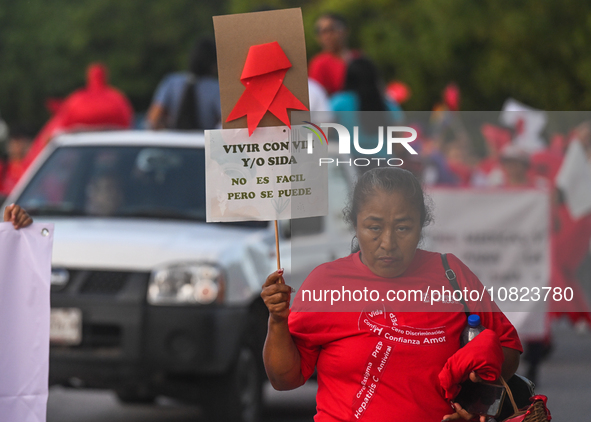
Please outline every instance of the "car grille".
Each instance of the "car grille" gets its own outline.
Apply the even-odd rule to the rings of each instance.
[[[109,357],[121,356],[125,341],[135,343],[146,299],[146,291],[150,275],[149,272],[106,270],[64,269],[69,275],[67,282],[60,286],[52,286],[51,301],[52,309],[67,308],[79,309],[82,313],[82,336],[81,343],[77,345],[63,345],[56,341],[52,345],[52,352],[54,356],[69,356],[68,353],[73,353],[73,356],[81,356],[85,353],[97,353],[102,357]],[[127,332],[127,340],[123,339]]]
[[[121,327],[116,325],[98,324],[92,324],[86,325],[83,326],[82,344],[78,347],[83,348],[87,347],[91,348],[102,347],[119,347],[121,344]]]
[[[92,271],[81,286],[80,293],[85,294],[115,295],[121,291],[125,286],[127,280],[131,273],[127,272],[105,271]]]

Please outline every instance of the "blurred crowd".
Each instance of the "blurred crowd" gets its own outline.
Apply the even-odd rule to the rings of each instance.
[[[337,14],[327,13],[318,18],[315,25],[315,35],[321,50],[309,60],[309,94],[311,111],[329,111],[337,118],[341,112],[374,111],[389,113],[393,122],[413,126],[419,135],[412,145],[419,155],[412,155],[402,148],[393,152],[426,186],[527,188],[544,187],[553,193],[553,283],[568,285],[576,284],[576,270],[588,253],[591,234],[591,211],[573,217],[566,200],[566,194],[556,180],[569,150],[575,148],[584,154],[587,165],[591,159],[591,121],[581,121],[561,133],[553,133],[545,139],[543,135],[546,122],[544,114],[510,99],[495,120],[479,124],[477,143],[473,131],[468,131],[462,118],[460,88],[453,82],[442,88],[441,97],[427,113],[428,119],[412,120],[412,112],[403,109],[412,94],[410,87],[400,80],[383,81],[375,63],[363,51],[349,48],[347,21]],[[4,148],[0,147],[0,196],[7,196],[27,168],[56,134],[70,131],[132,128],[196,130],[221,127],[220,98],[215,43],[209,37],[197,41],[190,53],[187,69],[166,75],[155,89],[152,102],[144,119],[137,123],[130,101],[125,94],[109,84],[108,69],[104,64],[94,63],[87,68],[87,84],[63,99],[50,99],[46,105],[52,114],[50,118],[37,134],[27,126],[9,122],[9,128],[0,127],[0,138],[4,137]],[[589,312],[573,312],[569,316],[573,323],[591,323]],[[589,309],[582,293],[579,309]]]

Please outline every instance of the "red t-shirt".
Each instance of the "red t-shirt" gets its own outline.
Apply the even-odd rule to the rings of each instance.
[[[312,58],[309,64],[308,72],[308,76],[322,85],[326,90],[329,95],[342,90],[344,86],[348,63],[345,59],[327,52],[321,52]],[[359,51],[351,50],[351,60],[360,57]]]
[[[356,278],[359,286],[375,286],[386,282],[396,289],[432,289],[443,286],[451,290],[439,254],[418,249],[409,267],[402,276],[392,279],[376,276],[361,262],[359,253],[319,266],[310,274],[300,289],[289,317],[289,327],[301,357],[301,372],[307,380],[317,367],[318,382],[316,422],[365,420],[373,422],[386,421],[440,421],[444,415],[453,413],[439,382],[438,375],[449,357],[459,349],[460,334],[467,323],[462,303],[453,302],[445,304],[450,312],[405,312],[387,311],[387,304],[381,311],[343,312],[295,312],[304,289],[319,289],[328,282],[333,286],[335,282],[351,286],[346,282]],[[478,312],[484,326],[496,332],[503,346],[523,351],[515,329],[501,312],[494,312],[496,305],[488,303],[491,312]],[[460,288],[482,289],[482,285],[473,273],[453,255],[449,255],[450,266],[456,273]]]
[[[463,163],[459,162],[447,162],[448,166],[452,173],[456,175],[459,181],[459,185],[464,186],[469,186],[471,181],[472,175],[472,169],[467,165]]]
[[[331,95],[343,89],[347,68],[347,62],[340,57],[327,53],[319,53],[310,61],[308,73],[309,73],[309,77],[320,83],[326,90],[329,95]]]

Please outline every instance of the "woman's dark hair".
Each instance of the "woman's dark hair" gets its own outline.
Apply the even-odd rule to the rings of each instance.
[[[425,227],[432,222],[432,218],[431,205],[428,198],[424,193],[421,185],[417,178],[409,171],[394,167],[389,167],[385,168],[375,168],[366,172],[360,176],[354,188],[348,204],[344,211],[345,220],[352,228],[356,228],[357,222],[357,216],[361,208],[368,198],[373,195],[379,190],[386,192],[386,193],[397,192],[402,194],[406,200],[411,202],[419,210],[421,227]]]
[[[189,71],[197,76],[216,76],[217,62],[217,58],[215,42],[209,38],[204,38],[196,42],[190,56],[189,63]]]
[[[371,60],[364,58],[357,58],[352,61],[348,67],[345,81],[344,90],[356,93],[359,99],[359,111],[387,111],[386,105],[380,90],[380,82],[377,69]]]

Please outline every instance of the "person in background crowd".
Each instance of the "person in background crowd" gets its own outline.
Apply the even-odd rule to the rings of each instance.
[[[359,250],[346,257],[320,265],[306,278],[290,310],[291,287],[285,284],[281,269],[269,275],[260,294],[269,310],[268,331],[263,354],[266,371],[273,387],[279,390],[289,390],[302,386],[316,369],[318,376],[317,413],[314,420],[323,422],[356,420],[362,416],[369,421],[448,421],[472,417],[456,403],[454,414],[449,405],[454,395],[446,380],[449,368],[458,374],[457,379],[475,379],[479,370],[488,365],[495,368],[491,379],[501,374],[506,379],[510,378],[518,367],[521,345],[516,330],[494,303],[490,302],[478,313],[486,329],[467,346],[460,348],[460,335],[467,322],[461,303],[450,305],[449,311],[422,312],[413,304],[413,312],[389,312],[378,305],[378,312],[315,312],[300,293],[307,288],[317,289],[340,286],[344,289],[365,288],[403,288],[439,290],[442,286],[449,287],[440,254],[417,249],[423,228],[429,223],[431,216],[419,181],[408,171],[398,168],[373,168],[359,178],[344,215],[355,232]],[[474,274],[455,256],[450,255],[450,265],[457,275],[460,286],[480,291],[483,287]],[[445,341],[436,345],[402,340],[406,330],[419,330],[424,333],[436,329],[445,332]]]
[[[570,288],[573,292],[573,300],[567,303],[569,307],[565,309],[564,303],[559,310],[554,303],[550,302],[549,313],[550,321],[564,317],[580,332],[588,331],[591,326],[591,306],[581,285],[577,273],[584,260],[588,256],[591,237],[591,212],[579,210],[577,215],[567,200],[568,185],[576,182],[568,178],[558,181],[561,175],[557,177],[554,170],[556,157],[547,162],[548,173],[554,186],[552,214],[553,219],[551,239],[552,243],[551,287]],[[591,165],[591,121],[584,121],[572,130],[569,136],[570,140],[569,150],[573,148],[577,156],[579,152],[587,155],[586,160],[582,160],[581,166]],[[531,376],[535,377],[537,373],[537,367],[550,351],[552,346],[550,334],[527,347],[532,351],[525,356],[530,364]],[[549,154],[557,156],[564,152],[565,142],[554,135],[554,141],[550,146]],[[578,176],[583,177],[584,172],[580,167]],[[589,186],[588,179],[585,186]],[[566,164],[567,159],[561,163]],[[571,160],[573,156],[569,154]]]
[[[10,135],[7,144],[7,160],[3,167],[0,162],[0,195],[8,196],[24,171],[24,160],[30,147],[33,137],[33,132],[24,127],[19,127],[13,126],[10,130]]]
[[[476,187],[499,186],[503,181],[503,171],[500,162],[500,154],[503,149],[511,143],[511,132],[504,128],[486,123],[481,126],[482,137],[484,137],[487,155],[475,166],[471,183]]]
[[[5,208],[3,216],[3,221],[12,223],[14,228],[18,230],[18,229],[26,227],[32,224],[33,220],[23,208],[15,204],[11,204]]]
[[[459,182],[458,177],[452,170],[444,153],[444,140],[437,134],[427,134],[423,128],[415,128],[418,134],[417,141],[421,142],[416,146],[420,147],[417,162],[420,163],[416,172],[409,168],[406,161],[404,167],[412,172],[416,177],[420,179],[422,184],[429,187],[434,186],[457,186]]]
[[[529,188],[542,187],[540,178],[533,178],[530,172],[530,155],[519,146],[513,144],[509,144],[504,147],[499,156],[499,160],[503,174],[502,182],[499,187],[512,188]],[[547,355],[549,351],[550,339],[549,329],[546,334],[542,336],[527,336],[523,338],[524,354],[524,361],[528,363],[528,369],[527,376],[532,382],[536,383],[539,366]],[[555,268],[553,256],[551,268],[553,272]]]
[[[501,187],[547,187],[548,185],[545,180],[537,176],[531,174],[530,169],[530,155],[520,147],[511,143],[505,147],[501,153],[500,158],[500,163],[504,173],[504,180]]]
[[[325,88],[329,96],[343,89],[348,65],[352,60],[361,56],[359,52],[348,48],[348,30],[346,20],[340,15],[331,13],[327,13],[319,17],[316,22],[315,29],[318,42],[323,50],[313,57],[309,64],[308,74],[310,78],[315,80]]]
[[[209,39],[202,39],[196,43],[191,53],[188,72],[177,72],[167,75],[158,86],[147,114],[147,124],[150,129],[213,129],[220,125],[221,117],[221,111],[219,85],[217,77],[217,59],[215,43]]]
[[[84,130],[102,128],[130,128],[133,123],[133,109],[127,96],[117,89],[109,85],[108,69],[103,63],[93,63],[87,69],[87,86],[72,93],[63,103],[58,110],[57,117],[62,128],[67,129]]]
[[[337,121],[349,128],[349,133],[354,135],[354,126],[359,128],[359,145],[363,148],[368,149],[375,148],[377,144],[377,130],[379,126],[386,126],[402,122],[403,114],[399,106],[382,94],[381,83],[376,66],[367,58],[357,58],[352,61],[348,67],[343,91],[333,95],[330,101],[331,109],[335,115]],[[388,122],[383,121],[383,115],[376,115],[376,119],[370,119],[366,113],[360,115],[351,112],[368,112],[370,111],[389,112]],[[388,157],[386,148],[384,145],[382,149],[371,157]],[[403,153],[404,147],[400,144],[395,144],[402,149],[393,151],[395,157],[399,157]],[[369,170],[373,165],[357,168],[363,171]],[[376,161],[371,162],[374,166]]]
[[[91,179],[86,187],[86,194],[85,211],[88,215],[104,217],[114,215],[120,208],[124,200],[124,194],[120,180],[114,172],[105,171],[96,175]]]
[[[526,338],[524,342],[524,361],[528,363],[526,376],[536,384],[540,366],[552,351],[553,345],[551,333],[549,326],[551,321],[566,316],[575,327],[591,327],[591,309],[577,278],[577,271],[585,256],[589,251],[589,242],[591,238],[591,214],[575,220],[570,214],[562,193],[559,189],[555,188],[553,193],[551,239],[550,287],[563,289],[570,288],[573,292],[573,301],[568,304],[578,311],[573,312],[555,311],[555,304],[551,301],[546,321],[548,329],[545,335],[537,337]]]
[[[551,137],[549,146],[539,151],[533,153],[530,158],[531,160],[531,167],[530,171],[532,174],[548,180],[550,184],[554,185],[555,179],[562,165],[566,148],[566,138],[560,134],[555,134]]]
[[[469,152],[468,152],[464,142],[457,140],[449,141],[445,146],[445,156],[449,169],[457,177],[457,185],[464,187],[469,186],[472,178],[473,170],[469,162],[470,161]]]
[[[553,302],[550,305],[547,323],[556,318],[566,315],[574,325],[581,324],[591,324],[590,308],[578,283],[576,272],[589,249],[589,242],[591,238],[591,214],[577,219],[572,217],[564,200],[564,195],[555,185],[555,178],[562,161],[559,151],[541,150],[530,156],[523,148],[509,143],[500,154],[500,161],[504,174],[504,181],[502,187],[552,188],[552,223],[550,237],[551,241],[550,288],[571,288],[575,292],[572,307],[581,311],[573,312],[555,311]],[[539,367],[552,350],[552,341],[549,328],[544,336],[524,338],[524,360],[529,364],[527,377],[535,383],[538,378]],[[581,125],[582,132],[575,131],[577,139],[585,137],[585,126]],[[532,168],[532,162],[537,156],[536,167]]]
[[[108,68],[102,63],[91,63],[87,69],[87,85],[73,92],[61,103],[55,113],[36,136],[24,161],[24,169],[26,169],[54,136],[59,133],[76,130],[127,129],[132,127],[134,113],[130,102],[126,95],[108,84]]]
[[[391,112],[394,119],[398,122],[403,121],[403,114],[398,104],[383,95],[381,87],[381,81],[375,64],[369,58],[357,58],[352,61],[347,69],[346,77],[342,92],[333,95],[330,100],[331,109],[336,112],[341,111],[387,111]]]

